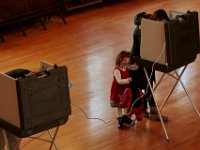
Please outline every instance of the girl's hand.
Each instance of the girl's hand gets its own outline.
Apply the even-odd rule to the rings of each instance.
[[[131,81],[132,83],[132,77],[130,77],[128,79],[130,84]]]

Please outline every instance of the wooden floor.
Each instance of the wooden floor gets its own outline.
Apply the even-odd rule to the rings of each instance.
[[[111,7],[104,7],[86,11],[75,15],[67,16],[68,24],[64,25],[60,19],[55,17],[48,23],[48,30],[45,32],[39,24],[25,28],[28,36],[24,37],[17,30],[5,35],[6,43],[4,44],[0,43],[0,71],[3,72],[18,68],[26,68],[34,71],[38,69],[40,60],[45,60],[52,64],[65,65],[69,68],[69,78],[73,85],[70,91],[72,106],[72,114],[67,124],[61,127],[56,140],[59,146],[60,150],[145,150],[198,150],[200,147],[200,119],[194,111],[189,101],[180,85],[178,85],[163,111],[169,118],[169,122],[166,125],[170,138],[169,142],[166,141],[162,127],[160,123],[151,121],[145,119],[134,126],[127,126],[122,130],[117,129],[117,122],[115,118],[115,110],[109,107],[109,97],[115,58],[116,54],[122,50],[130,50],[132,43],[132,34],[134,29],[133,20],[135,14],[142,11],[151,12],[157,9],[162,8],[169,10],[175,10],[182,11],[193,10],[200,11],[200,0],[127,0],[126,2],[113,4]],[[199,70],[200,60],[199,56],[194,63],[190,64],[186,72],[183,77],[183,81],[186,85],[189,92],[200,110],[200,77],[200,72]],[[50,144],[43,142],[27,138],[22,140],[22,142],[20,146],[22,150],[47,150]],[[165,77],[165,83],[161,85],[156,94],[159,104],[165,95],[169,91],[174,80],[169,77]],[[106,124],[98,120],[88,120],[80,110],[73,105],[77,105],[85,111],[89,117],[98,117],[110,122]],[[49,136],[45,133],[37,135],[44,139]]]

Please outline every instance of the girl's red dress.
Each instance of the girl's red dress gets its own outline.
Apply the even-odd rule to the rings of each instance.
[[[115,76],[114,77],[111,89],[111,93],[110,98],[111,104],[113,107],[117,107],[120,101],[120,98],[125,90],[125,89],[129,87],[129,85],[127,84],[118,84],[116,79]],[[125,79],[129,78],[129,70],[127,67],[125,71],[124,71],[118,67],[116,65],[115,69],[119,70],[121,75],[121,79]],[[113,104],[115,105],[112,105]]]

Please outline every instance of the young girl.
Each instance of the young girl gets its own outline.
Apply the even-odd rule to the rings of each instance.
[[[117,108],[116,110],[119,123],[118,127],[120,128],[124,125],[121,124],[121,118],[123,115],[123,108],[119,108],[118,106],[122,97],[123,94],[125,90],[126,89],[128,88],[130,83],[132,82],[132,78],[130,77],[129,76],[129,69],[133,70],[137,70],[138,68],[138,66],[136,64],[132,65],[128,65],[130,61],[130,52],[125,51],[121,51],[118,55],[116,61],[116,65],[114,71],[114,76],[112,85],[111,90],[110,101],[111,107],[115,107]]]

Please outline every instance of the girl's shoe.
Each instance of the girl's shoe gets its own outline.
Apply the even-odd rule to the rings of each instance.
[[[123,128],[123,117],[119,117],[117,118],[118,122],[118,128],[121,129]]]
[[[128,117],[127,115],[123,115],[122,117],[123,121],[123,123],[130,124],[134,121],[133,120],[129,118]]]

